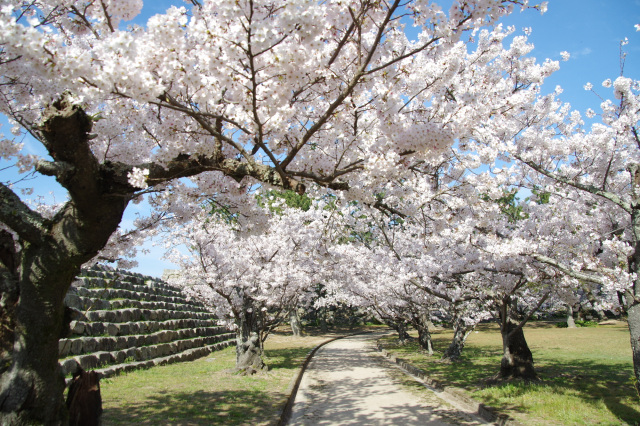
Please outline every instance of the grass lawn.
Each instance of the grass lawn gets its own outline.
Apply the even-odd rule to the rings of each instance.
[[[542,380],[539,384],[526,384],[520,381],[514,381],[494,386],[486,386],[486,379],[496,374],[499,370],[501,355],[501,338],[497,324],[482,324],[468,338],[461,361],[453,364],[439,362],[439,354],[430,357],[420,352],[415,341],[400,347],[395,337],[384,338],[383,343],[387,350],[423,369],[433,378],[455,386],[467,389],[474,398],[507,413],[525,424],[594,425],[640,424],[640,401],[632,385],[633,370],[627,323],[611,321],[606,325],[573,329],[559,328],[548,322],[533,322],[525,327],[525,336],[533,354],[536,368]],[[447,348],[453,333],[448,330],[436,330],[433,335],[435,349],[441,353]]]
[[[286,391],[311,348],[340,334],[330,333],[305,336],[297,338],[284,333],[271,334],[265,344],[266,361],[271,371],[251,376],[238,376],[227,371],[235,366],[235,347],[230,347],[198,360],[131,372],[118,376],[101,380],[101,392],[103,403],[102,425],[152,424],[157,425],[232,425],[236,424],[269,425],[276,424],[286,401]]]

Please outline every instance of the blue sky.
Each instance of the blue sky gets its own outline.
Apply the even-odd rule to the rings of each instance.
[[[561,60],[560,52],[565,51],[571,53],[571,60],[561,63],[561,69],[547,80],[544,91],[550,93],[558,84],[565,90],[560,98],[582,112],[590,107],[597,111],[600,100],[595,94],[584,90],[584,85],[588,82],[592,83],[595,90],[605,97],[610,97],[610,92],[600,85],[607,78],[615,79],[620,73],[619,42],[627,37],[630,43],[623,47],[627,53],[625,69],[625,76],[640,80],[640,34],[633,26],[640,23],[640,0],[550,0],[547,13],[543,15],[535,11],[516,12],[502,22],[506,25],[513,25],[519,31],[528,26],[533,30],[529,40],[536,46],[532,54],[540,63],[546,58]],[[176,267],[161,259],[163,251],[148,244],[149,253],[139,255],[138,260],[140,265],[135,271],[154,276],[161,276],[163,269]],[[40,177],[30,182],[16,185],[24,187],[35,186],[35,192],[30,198],[44,197],[50,203],[52,190],[57,203],[65,200],[65,193],[52,178]],[[161,13],[172,5],[181,6],[187,4],[179,0],[146,0],[142,14],[134,21],[142,26],[154,14]],[[0,160],[0,180],[4,183],[20,178],[7,162]],[[145,210],[145,204],[132,205],[127,209],[123,223],[125,228],[135,218],[135,214]],[[37,143],[25,141],[32,152],[44,155]],[[0,131],[10,138],[10,129],[3,116],[0,121],[3,125]]]

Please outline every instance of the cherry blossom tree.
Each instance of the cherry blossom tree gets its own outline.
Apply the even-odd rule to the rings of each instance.
[[[638,199],[640,140],[638,136],[639,108],[639,82],[622,75],[614,80],[605,80],[602,84],[605,89],[612,89],[614,100],[602,99],[599,115],[592,109],[586,110],[586,118],[594,121],[590,128],[586,125],[582,114],[558,100],[561,90],[540,98],[509,118],[497,116],[469,141],[469,148],[507,162],[514,161],[516,166],[501,172],[505,181],[551,194],[551,200],[554,205],[536,209],[541,218],[546,215],[547,226],[537,226],[537,242],[553,240],[557,245],[539,251],[539,244],[533,244],[524,251],[532,260],[553,268],[567,280],[573,279],[576,287],[584,286],[604,295],[601,306],[615,308],[616,294],[621,295],[619,306],[627,312],[637,389],[640,393],[640,288],[638,281],[640,217],[638,207]],[[590,83],[584,89],[594,90]]]
[[[454,1],[447,14],[437,4],[418,0],[406,3],[340,1],[312,4],[304,1],[199,1],[190,10],[177,6],[151,18],[145,28],[124,24],[141,10],[142,0],[43,0],[30,2],[0,1],[0,111],[10,119],[16,139],[2,139],[0,154],[21,169],[55,177],[70,198],[57,208],[30,208],[12,189],[12,182],[0,183],[0,221],[4,227],[2,265],[2,314],[15,332],[3,335],[3,372],[0,382],[0,409],[3,423],[55,422],[64,421],[63,384],[57,363],[57,341],[63,329],[63,298],[80,266],[96,258],[116,231],[128,204],[149,193],[153,207],[177,217],[195,213],[199,201],[212,198],[241,210],[250,204],[242,198],[256,184],[304,192],[311,183],[337,191],[350,190],[352,196],[375,204],[374,189],[409,165],[432,157],[487,117],[486,105],[505,96],[494,83],[502,79],[503,69],[491,62],[493,49],[503,36],[486,37],[475,55],[474,68],[464,58],[466,30],[492,24],[518,6],[527,7],[526,0],[492,0]],[[41,144],[50,156],[41,159],[26,153],[18,140],[27,134]],[[477,89],[467,94],[451,90],[451,83],[464,79],[467,72],[478,73]],[[405,33],[405,22],[417,25],[416,38],[409,39]],[[111,253],[105,257],[115,258],[119,241],[114,236]],[[541,66],[541,76],[554,67]]]
[[[263,358],[263,344],[271,330],[287,318],[290,311],[300,304],[316,283],[315,279],[321,266],[323,219],[314,209],[306,212],[295,209],[286,209],[279,214],[258,209],[254,219],[234,220],[231,224],[207,213],[202,214],[187,225],[179,227],[172,241],[189,246],[189,256],[175,254],[175,261],[181,265],[181,272],[173,275],[171,282],[181,287],[188,296],[197,298],[207,305],[237,333],[236,357],[236,369],[248,375],[265,368]]]

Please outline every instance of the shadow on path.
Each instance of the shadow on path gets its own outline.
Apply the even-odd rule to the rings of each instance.
[[[480,424],[444,404],[434,395],[427,392],[421,392],[427,397],[419,397],[400,386],[389,375],[390,364],[383,360],[373,349],[372,343],[376,336],[369,335],[357,335],[330,343],[318,351],[304,376],[294,404],[290,425],[327,425],[331,424],[352,425],[415,425]]]

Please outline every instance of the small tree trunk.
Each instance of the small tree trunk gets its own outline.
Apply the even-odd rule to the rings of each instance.
[[[238,328],[236,334],[236,366],[235,370],[244,374],[254,374],[259,371],[266,369],[266,366],[262,358],[263,354],[263,346],[261,336],[259,313],[250,307],[250,302],[246,302],[242,313],[236,317],[236,323]]]
[[[528,381],[539,380],[534,367],[533,357],[525,338],[522,328],[513,323],[509,318],[506,323],[501,329],[503,344],[503,357],[501,361],[500,376],[503,378],[521,378]]]
[[[289,316],[290,324],[292,331],[292,335],[298,337],[302,335],[302,330],[301,323],[297,308],[294,308],[289,312]]]
[[[427,352],[429,356],[432,356],[434,352],[433,349],[432,340],[429,328],[427,327],[418,327],[418,338],[419,344],[422,349]]]
[[[396,321],[388,319],[390,320],[385,320],[386,324],[397,332],[400,345],[406,345],[406,340],[411,339],[406,329],[406,324],[402,321]]]
[[[577,328],[576,325],[574,318],[574,314],[573,309],[571,305],[567,305],[567,322],[568,328]]]
[[[606,315],[602,309],[598,307],[598,301],[596,297],[593,293],[593,292],[587,289],[586,293],[588,301],[591,303],[592,307],[595,312],[597,316],[599,321],[603,321],[607,320],[607,316]]]
[[[454,362],[459,360],[467,338],[476,326],[474,325],[467,325],[461,318],[456,318],[454,321],[454,334],[451,343],[441,358]]]
[[[578,306],[577,310],[574,311],[576,320],[581,321],[585,321],[585,314],[584,309],[581,304],[578,304]]]
[[[321,332],[326,332],[328,331],[327,314],[327,310],[325,306],[324,308],[323,306],[321,315],[319,315],[320,328]]]

